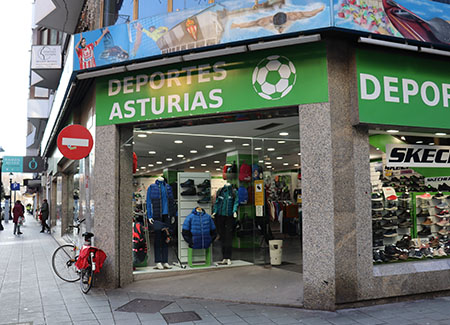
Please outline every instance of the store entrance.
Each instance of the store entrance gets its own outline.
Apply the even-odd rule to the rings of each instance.
[[[140,274],[144,272],[155,273],[214,268],[235,268],[239,274],[238,266],[254,266],[279,269],[295,273],[300,282],[302,269],[301,224],[300,138],[297,111],[288,116],[252,119],[237,121],[157,129],[143,126],[134,128],[133,150],[137,158],[133,200],[134,218],[133,261],[136,272]]]

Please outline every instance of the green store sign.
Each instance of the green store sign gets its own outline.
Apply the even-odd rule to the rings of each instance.
[[[419,57],[415,54],[406,53],[402,55],[395,55],[371,50],[357,49],[357,63],[359,117],[361,123],[450,129],[450,62],[442,58]]]
[[[120,74],[97,79],[96,88],[96,114],[97,125],[106,125],[219,113],[324,102],[328,101],[326,50],[323,44],[318,43],[286,48],[233,55],[201,61],[185,62],[173,65]]]

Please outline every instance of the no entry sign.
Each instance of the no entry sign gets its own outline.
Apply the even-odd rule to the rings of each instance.
[[[93,146],[93,140],[92,136],[89,131],[84,127],[80,125],[71,125],[64,128],[59,134],[57,140],[57,144],[58,148],[63,155],[65,157],[72,160],[78,160],[86,157],[90,152]]]

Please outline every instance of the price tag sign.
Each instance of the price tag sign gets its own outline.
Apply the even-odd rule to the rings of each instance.
[[[255,206],[264,206],[264,181],[262,180],[257,180],[254,182],[255,192]]]

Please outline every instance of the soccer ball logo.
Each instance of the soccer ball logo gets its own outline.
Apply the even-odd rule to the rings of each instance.
[[[294,64],[284,56],[272,55],[260,61],[253,72],[252,79],[253,87],[257,94],[263,98],[269,100],[277,100],[282,98],[290,92],[295,84],[296,80],[296,70]]]

